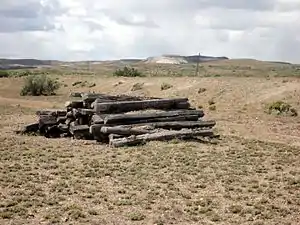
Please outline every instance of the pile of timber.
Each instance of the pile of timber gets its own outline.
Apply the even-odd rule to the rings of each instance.
[[[197,110],[191,107],[187,98],[149,98],[121,95],[115,96],[102,94],[86,93],[82,93],[79,100],[74,100],[66,102],[65,109],[49,110],[40,110],[36,112],[38,119],[37,123],[30,124],[24,127],[23,133],[37,133],[49,138],[72,137],[76,139],[95,140],[102,143],[108,143],[113,147],[118,147],[142,144],[148,141],[153,141],[177,139],[184,139],[200,137],[214,137],[212,129],[217,123],[214,121],[205,121],[201,118],[205,115],[202,110]]]

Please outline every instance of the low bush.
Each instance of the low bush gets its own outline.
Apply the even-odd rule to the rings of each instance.
[[[25,95],[36,96],[46,95],[46,96],[50,95],[54,95],[56,94],[55,92],[60,86],[59,82],[53,79],[48,77],[45,75],[32,75],[25,78],[25,83],[20,93],[20,95],[25,96]]]
[[[113,76],[122,77],[144,77],[144,75],[136,69],[134,68],[130,68],[126,66],[122,69],[119,69],[114,72],[113,75]]]
[[[0,70],[0,78],[6,78],[10,76],[9,72],[4,70]]]
[[[298,116],[296,109],[292,108],[293,107],[289,104],[283,101],[276,101],[272,103],[270,103],[267,107],[267,113],[272,114],[281,115]]]

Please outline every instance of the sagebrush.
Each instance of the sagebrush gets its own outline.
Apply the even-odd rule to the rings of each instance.
[[[25,82],[23,87],[20,93],[20,95],[24,96],[27,95],[36,96],[47,95],[45,96],[51,95],[55,95],[60,86],[59,82],[45,75],[32,75],[25,78]]]
[[[132,67],[131,68],[126,66],[122,69],[117,69],[113,74],[114,76],[123,77],[144,77],[144,74],[143,74],[139,71],[136,69]]]
[[[295,108],[294,108],[289,104],[283,101],[277,101],[270,103],[267,107],[267,112],[270,114],[283,115],[298,116],[298,114]]]

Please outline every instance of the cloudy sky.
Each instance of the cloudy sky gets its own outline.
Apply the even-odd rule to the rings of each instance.
[[[53,59],[66,60],[96,60],[153,56],[164,54],[195,54],[199,52],[204,55],[225,56],[232,58],[253,58],[265,60],[280,60],[300,63],[300,0],[294,0],[138,0],[16,0],[1,0],[0,9],[0,57]]]

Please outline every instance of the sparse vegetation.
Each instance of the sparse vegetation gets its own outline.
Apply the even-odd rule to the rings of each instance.
[[[74,87],[79,87],[77,86],[82,87],[87,87],[91,88],[96,86],[96,83],[92,83],[87,81],[75,81],[77,82],[73,82],[72,85]]]
[[[283,101],[277,101],[270,103],[267,107],[267,113],[272,114],[281,115],[298,116],[296,109],[295,109],[289,104]]]
[[[144,75],[139,71],[135,68],[131,67],[131,68],[126,66],[122,69],[117,69],[113,74],[113,76],[122,77],[144,77]]]
[[[59,82],[45,75],[38,75],[36,76],[32,75],[25,78],[25,83],[21,90],[20,95],[24,96],[27,95],[35,96],[48,95],[54,95],[56,94],[56,90],[59,89],[60,85]]]
[[[283,109],[290,108],[290,113],[299,108],[299,80],[291,76],[300,76],[299,68],[294,70],[289,66],[280,65],[271,71],[270,66],[254,65],[250,68],[239,64],[212,62],[210,68],[204,63],[199,71],[199,78],[166,77],[169,76],[194,76],[195,69],[190,65],[160,65],[152,78],[149,71],[158,65],[144,64],[134,64],[135,68],[147,76],[146,78],[125,78],[111,77],[120,64],[91,65],[93,73],[84,68],[82,70],[70,68],[46,70],[45,74],[64,75],[59,80],[65,84],[69,84],[69,88],[61,87],[57,96],[30,97],[18,98],[22,78],[14,76],[0,80],[0,144],[0,185],[1,189],[0,216],[0,224],[194,224],[296,224],[300,220],[299,211],[300,200],[299,189],[300,136],[298,118],[281,116],[268,116],[261,107],[265,107],[267,113],[271,107],[274,114]],[[196,140],[183,142],[175,140],[167,143],[153,142],[143,146],[109,150],[107,146],[80,140],[48,139],[38,136],[14,135],[12,130],[34,121],[33,115],[37,109],[60,108],[60,103],[68,99],[70,91],[82,91],[71,85],[77,80],[100,83],[94,88],[94,92],[121,93],[128,92],[134,86],[144,94],[150,96],[164,97],[168,96],[192,98],[192,107],[204,108],[217,107],[216,111],[207,111],[206,115],[208,119],[215,119],[217,123],[217,130],[221,135],[221,140],[217,143],[208,143],[203,140]],[[171,93],[160,91],[160,84],[171,82],[174,86]],[[284,100],[288,107],[269,100],[275,97]],[[200,87],[208,90],[203,94],[197,94]],[[125,82],[116,88],[113,86],[120,80]],[[270,101],[270,104],[262,105],[261,100]],[[287,82],[275,76],[286,76]],[[213,78],[214,74],[220,74],[222,78]],[[246,75],[259,78],[242,78]]]
[[[210,105],[209,108],[209,110],[214,111],[216,110],[216,105]]]
[[[207,89],[205,88],[199,88],[198,90],[198,94],[206,92]]]
[[[162,92],[163,90],[167,90],[173,87],[173,85],[169,84],[164,82],[164,83],[161,84],[161,88]]]
[[[41,220],[45,223],[63,223],[67,220],[71,224],[91,224],[95,221],[102,224],[116,223],[121,224],[139,223],[148,224],[156,220],[158,224],[200,223],[206,221],[217,224],[243,224],[253,220],[260,220],[267,224],[284,223],[288,221],[294,221],[299,209],[300,198],[298,192],[300,183],[298,165],[300,154],[299,148],[283,145],[226,137],[222,138],[222,145],[212,145],[189,142],[152,143],[146,146],[109,151],[104,146],[84,145],[80,142],[73,143],[63,140],[50,140],[45,143],[42,138],[36,137],[37,141],[24,137],[1,137],[0,155],[0,184],[3,188],[1,206],[0,223],[4,224],[22,219],[31,224]]]
[[[0,70],[0,78],[5,78],[9,77],[9,72],[8,72],[5,70]]]
[[[136,83],[132,86],[131,91],[133,91],[142,90],[144,85],[144,83]]]

